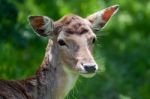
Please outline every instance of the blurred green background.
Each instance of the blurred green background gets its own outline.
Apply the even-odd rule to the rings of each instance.
[[[34,74],[36,69],[38,68],[43,59],[47,42],[47,38],[41,38],[37,36],[32,30],[28,23],[27,19],[28,15],[46,15],[50,17],[55,20],[60,19],[64,14],[74,13],[84,17],[94,12],[112,5],[116,4],[120,4],[120,9],[118,13],[111,19],[105,28],[101,31],[97,33],[97,41],[95,45],[95,51],[94,49],[95,58],[101,70],[94,78],[87,79],[87,78],[80,77],[75,87],[65,99],[150,99],[150,1],[146,0],[0,0],[0,78],[9,79],[22,79]]]

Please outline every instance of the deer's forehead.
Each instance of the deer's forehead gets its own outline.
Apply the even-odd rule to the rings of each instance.
[[[75,31],[85,29],[89,27],[90,27],[90,25],[87,20],[84,19],[78,16],[74,15],[68,15],[70,16],[66,16],[61,19],[61,23],[64,24],[62,26],[62,30]]]
[[[59,20],[61,20],[61,23],[63,23],[63,25],[70,25],[74,23],[82,23],[80,24],[84,23],[84,19],[79,16],[75,15],[67,15],[69,16],[65,16]]]

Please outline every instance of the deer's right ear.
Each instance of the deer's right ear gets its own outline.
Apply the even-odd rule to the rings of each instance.
[[[53,33],[54,29],[54,27],[53,20],[52,20],[49,18],[45,16],[29,16],[28,19],[29,19],[29,23],[30,23],[33,29],[38,35],[46,37],[47,36],[51,35]]]
[[[108,22],[111,17],[112,16],[118,11],[119,7],[118,5],[113,5],[113,6],[106,8],[91,15],[87,17],[87,19],[92,25],[92,29],[97,31],[102,29],[106,24],[107,22],[108,24]]]

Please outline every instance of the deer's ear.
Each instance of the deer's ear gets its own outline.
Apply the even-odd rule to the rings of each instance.
[[[118,7],[120,6],[116,5],[113,5],[115,6],[112,6],[97,12],[87,17],[86,19],[89,20],[92,25],[93,30],[96,30],[97,31],[103,28],[111,17],[113,15],[118,11]]]
[[[54,27],[53,20],[52,20],[49,18],[45,16],[29,16],[28,19],[29,17],[29,22],[33,29],[38,35],[46,37],[47,36],[51,35],[53,33],[54,29]]]

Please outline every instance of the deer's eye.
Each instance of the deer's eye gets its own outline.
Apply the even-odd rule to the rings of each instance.
[[[92,43],[94,44],[96,40],[96,38],[93,38]]]
[[[66,46],[66,44],[63,40],[59,40],[58,42],[60,46]]]

